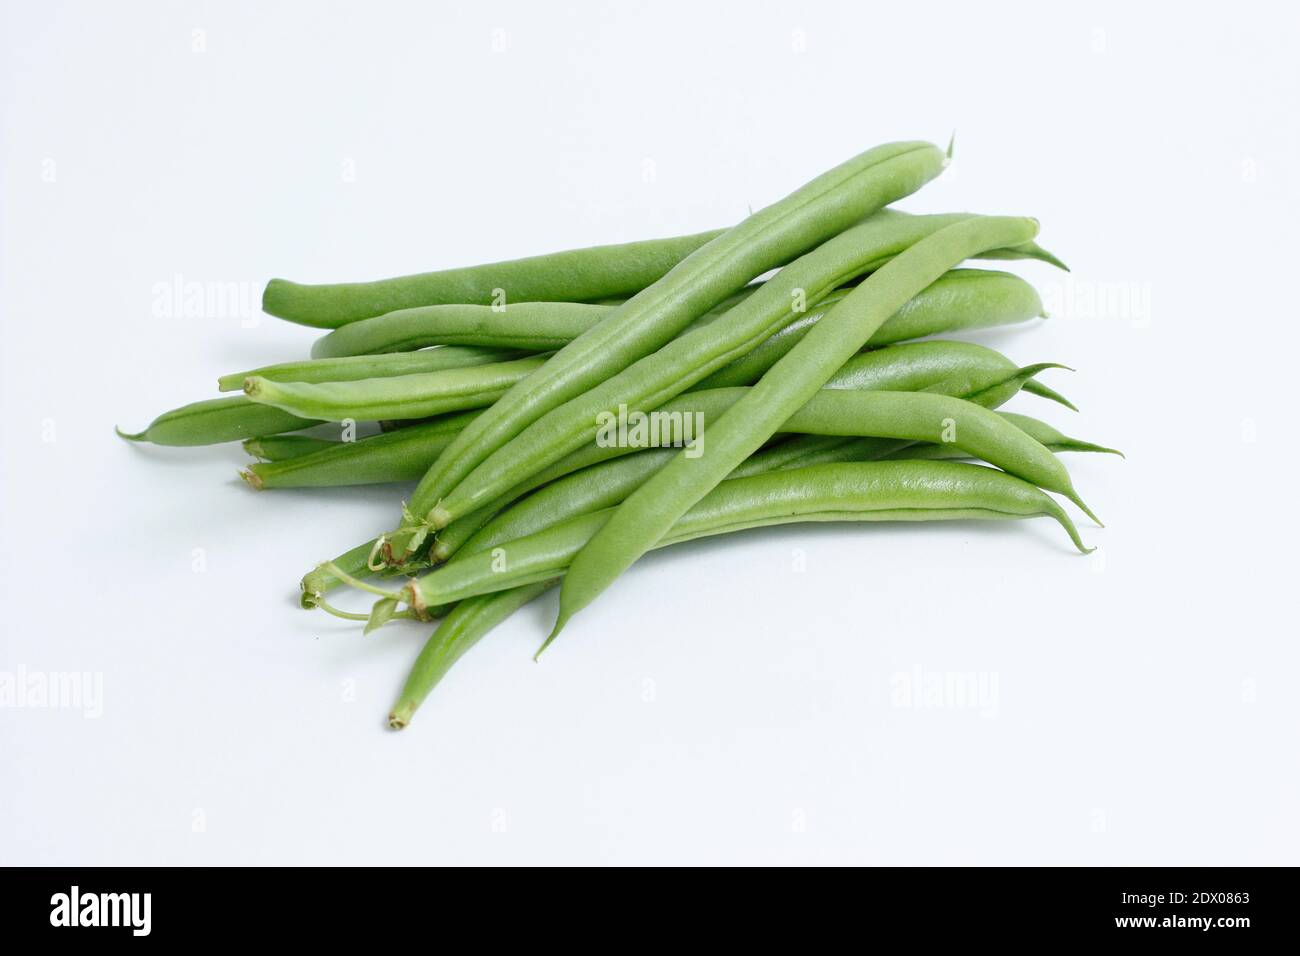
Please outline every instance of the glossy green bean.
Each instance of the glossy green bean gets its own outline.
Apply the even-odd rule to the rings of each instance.
[[[889,317],[922,289],[966,259],[988,249],[1008,247],[1035,238],[1039,224],[1031,218],[981,217],[952,224],[921,240],[870,276],[816,325],[752,387],[747,395],[709,428],[707,453],[691,458],[680,455],[631,495],[577,556],[561,590],[561,607],[552,639],[570,617],[586,605],[670,529],[674,521],[768,440]]]
[[[480,411],[472,411],[444,416],[430,422],[349,442],[333,442],[311,453],[277,461],[253,464],[240,474],[254,488],[263,489],[357,485],[417,480],[441,451]]]
[[[416,710],[455,663],[489,631],[523,606],[554,585],[555,581],[551,580],[477,597],[461,602],[449,613],[423,647],[388,718],[391,729],[402,729],[408,725]]]
[[[118,435],[128,440],[172,446],[194,446],[236,441],[303,429],[320,424],[320,420],[301,417],[280,409],[252,402],[243,395],[196,402],[162,413],[142,432],[130,434],[117,429]]]
[[[863,217],[912,192],[939,173],[948,161],[942,151],[929,144],[912,142],[877,147],[837,167],[708,243],[655,283],[616,309],[610,317],[561,349],[545,367],[512,390],[462,433],[424,478],[412,499],[411,513],[423,521],[442,498],[489,455],[545,413],[589,389],[666,344],[695,319],[763,273],[793,259],[843,231]],[[428,532],[427,527],[389,543],[392,561],[417,549]]]
[[[245,380],[245,394],[254,401],[293,413],[331,421],[418,418],[489,405],[498,399],[512,386],[543,366],[546,356],[534,356],[506,362],[420,374],[354,381],[318,383],[274,382],[254,376]]]
[[[1070,452],[1116,454],[1123,458],[1123,453],[1117,450],[1068,436],[1049,424],[1031,416],[1007,412],[1000,412],[1001,417],[1055,453]],[[884,460],[940,460],[961,458],[964,454],[962,450],[949,444],[932,444],[924,443],[910,446],[884,456]]]
[[[322,328],[335,328],[355,321],[407,308],[440,304],[492,304],[503,290],[512,301],[583,301],[630,296],[653,283],[690,254],[724,232],[717,230],[692,235],[563,251],[520,259],[360,283],[308,285],[277,278],[268,283],[261,303],[266,313],[301,324]]]
[[[362,356],[403,352],[434,346],[478,347],[539,352],[559,349],[615,311],[615,307],[588,304],[520,301],[498,307],[467,305],[443,305],[396,311],[347,325],[323,336],[312,345],[311,356],[317,359]]]
[[[399,311],[356,322],[329,333],[313,344],[312,354],[318,358],[375,356],[441,345],[468,348],[476,346],[537,352],[558,349],[601,321],[621,302],[582,304],[522,302],[498,307],[472,306],[437,306]],[[742,288],[695,321],[694,325],[707,324],[727,309],[744,300],[762,284]]]
[[[914,297],[880,327],[867,343],[867,347],[878,347],[910,339],[1023,322],[1043,315],[1042,302],[1034,288],[1018,276],[1002,272],[973,269],[957,269],[949,272]],[[806,314],[789,324],[744,355],[700,381],[700,388],[725,387],[752,384],[796,344],[832,307],[849,294],[850,289],[833,293]]]
[[[1087,552],[1067,514],[1045,492],[1013,476],[987,467],[956,462],[914,462],[902,461],[819,465],[774,472],[722,482],[676,520],[654,546],[661,547],[719,533],[802,521],[879,520],[923,520],[1049,516],[1057,520],[1079,550]],[[416,610],[535,583],[570,573],[576,554],[610,521],[617,508],[584,514],[527,536],[446,564],[410,582],[400,590],[400,597]]]
[[[369,356],[354,356],[283,363],[221,376],[218,380],[219,391],[242,390],[245,379],[256,376],[272,381],[318,382],[350,381],[439,371],[448,369],[469,367],[512,360],[523,356],[523,352],[475,347],[448,346],[409,352]]]

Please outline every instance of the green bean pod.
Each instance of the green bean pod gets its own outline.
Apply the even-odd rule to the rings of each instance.
[[[401,729],[408,725],[415,711],[456,662],[489,631],[523,606],[554,585],[555,581],[543,581],[538,583],[477,597],[460,603],[447,615],[424,646],[388,718],[391,729]]]
[[[868,151],[825,174],[708,243],[652,285],[621,305],[605,320],[560,350],[546,366],[497,402],[490,411],[472,423],[442,455],[412,496],[411,513],[423,518],[483,460],[545,413],[622,371],[638,359],[662,347],[698,317],[761,274],[795,258],[847,229],[861,218],[910,193],[937,175],[948,162],[942,151],[929,143],[894,143]],[[398,562],[421,545],[427,530],[390,542],[390,560]],[[764,293],[768,283],[740,306],[744,307]]]
[[[248,371],[221,376],[218,380],[219,391],[242,391],[245,379],[256,376],[270,381],[319,382],[348,381],[432,372],[455,368],[463,368],[512,360],[523,356],[521,352],[475,347],[457,347],[450,346],[402,353],[309,360],[271,365]]]
[[[913,298],[881,326],[868,342],[867,347],[878,347],[906,340],[1022,322],[1044,315],[1040,296],[1029,283],[1010,273],[973,269],[958,269],[950,271]],[[709,388],[752,384],[794,346],[832,307],[849,294],[850,289],[833,293],[808,312],[770,337],[746,354],[701,380],[698,387]]]
[[[1055,501],[1037,487],[996,469],[957,462],[919,462],[899,461],[818,465],[768,473],[722,482],[676,520],[655,547],[749,528],[808,521],[932,520],[982,518],[1052,517],[1063,527],[1078,550],[1087,553],[1071,520]],[[577,553],[610,519],[616,508],[581,515],[527,536],[446,564],[410,582],[399,591],[400,598],[417,610],[544,581],[566,574]]]
[[[668,532],[675,520],[772,436],[797,409],[814,396],[829,377],[914,295],[964,260],[985,250],[1011,246],[1033,239],[1039,227],[1034,219],[1009,217],[979,217],[952,224],[920,240],[870,276],[821,320],[751,388],[747,395],[709,428],[708,453],[690,459],[680,455],[632,494],[584,548],[562,586],[560,612],[552,639],[573,614],[588,604],[643,553]]]
[[[317,383],[275,382],[255,376],[245,379],[245,394],[253,401],[292,413],[331,421],[418,418],[491,405],[512,386],[543,366],[546,360],[543,355],[505,362],[419,374],[353,381]]]
[[[503,290],[513,301],[585,301],[629,296],[649,286],[697,249],[723,233],[724,229],[692,235],[563,251],[520,259],[360,283],[308,285],[277,278],[269,281],[261,304],[266,313],[300,324],[322,328],[336,328],[352,322],[406,308],[442,304],[492,304]]]
[[[171,446],[196,446],[261,437],[307,428],[322,423],[319,419],[305,418],[277,408],[255,403],[242,395],[196,402],[162,413],[142,432],[130,434],[117,429],[119,436],[128,440]]]
[[[350,442],[330,442],[326,447],[308,454],[277,461],[253,464],[240,474],[253,488],[263,489],[357,485],[417,480],[441,451],[479,411],[472,411],[444,416],[431,422]]]
[[[1123,458],[1123,453],[1117,450],[1068,436],[1049,424],[1031,416],[1007,412],[998,412],[1001,417],[1053,452],[1073,452],[1115,454]],[[964,457],[964,451],[949,444],[932,444],[924,443],[910,446],[884,456],[884,460],[944,460]]]
[[[438,345],[538,352],[558,350],[613,313],[616,307],[573,303],[517,301],[498,307],[471,305],[441,305],[395,311],[344,326],[318,339],[312,346],[311,355],[317,359],[363,356],[410,351]]]

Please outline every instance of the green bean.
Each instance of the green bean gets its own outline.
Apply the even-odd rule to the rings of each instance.
[[[401,729],[408,725],[415,711],[455,663],[491,629],[553,585],[555,581],[544,581],[526,586],[473,598],[460,603],[446,617],[424,646],[389,716],[389,726],[393,729]]]
[[[130,441],[144,441],[166,446],[198,446],[272,435],[306,428],[322,423],[318,420],[303,418],[277,408],[254,403],[242,395],[196,402],[162,413],[143,432],[128,434],[117,428],[118,435]]]
[[[678,518],[654,546],[661,547],[719,533],[804,521],[873,520],[925,520],[1048,516],[1056,519],[1080,551],[1087,553],[1071,520],[1054,500],[1033,485],[996,469],[956,462],[919,462],[900,461],[819,465],[774,472],[722,482]],[[575,517],[530,535],[446,564],[406,584],[397,594],[416,610],[544,581],[572,572],[572,562],[586,543],[607,526],[617,507]]]
[[[315,382],[349,381],[438,371],[446,369],[469,367],[505,361],[524,356],[520,352],[474,347],[455,347],[450,346],[409,352],[371,356],[352,356],[328,359],[316,359],[272,365],[244,372],[225,375],[217,379],[220,392],[242,390],[245,379],[255,376],[272,381]]]
[[[942,227],[972,218],[968,214],[914,217],[883,210],[789,264],[745,302],[716,321],[686,333],[607,380],[540,417],[490,455],[434,504],[428,520],[436,527],[473,510],[538,469],[590,440],[601,414],[613,413],[621,404],[636,408],[654,407],[736,361],[798,317],[791,304],[820,300],[835,288]],[[936,291],[922,290],[919,318],[904,310],[897,319],[901,333],[935,331],[947,326],[979,323],[966,315],[974,304],[979,317],[1026,318],[1041,312],[1041,303],[1033,289],[1017,277],[983,274],[985,293],[965,294],[960,289],[979,280],[937,284]],[[410,511],[418,517],[430,502],[428,485],[422,484],[413,497]],[[753,380],[766,369],[761,364],[756,368],[746,367],[738,378]],[[1010,312],[997,298],[1016,300]],[[937,319],[944,314],[961,318]]]
[[[884,323],[868,342],[870,348],[928,336],[1022,322],[1043,315],[1042,301],[1033,287],[1017,276],[1002,272],[973,269],[958,269],[949,272],[914,297]],[[751,384],[793,347],[828,310],[849,294],[849,289],[833,293],[806,314],[783,328],[746,354],[701,380],[698,387],[709,388]]]
[[[264,436],[243,441],[243,448],[249,455],[267,462],[283,461],[303,456],[334,447],[341,443],[335,440],[303,435],[288,434]]]
[[[273,462],[251,464],[241,475],[253,488],[262,489],[356,485],[417,480],[459,431],[480,412],[472,411],[444,416],[431,422],[350,442],[333,442],[313,453]]]
[[[850,437],[826,435],[798,435],[752,455],[733,470],[729,478],[740,477],[783,468],[847,461],[868,461],[881,459],[914,445],[910,441],[876,437]],[[1051,363],[1040,363],[1005,372],[996,380],[963,370],[943,380],[915,390],[964,399],[988,409],[996,408],[1010,400],[1044,370],[1059,367]]]
[[[317,359],[362,356],[410,351],[436,345],[517,350],[540,352],[561,348],[614,312],[615,307],[586,304],[520,301],[499,307],[471,305],[445,305],[395,311],[348,325],[326,334],[313,344],[310,355]]]
[[[610,317],[565,346],[539,371],[506,395],[462,433],[428,473],[412,498],[411,511],[421,520],[486,457],[548,411],[583,392],[666,344],[692,321],[766,271],[791,260],[836,235],[866,215],[910,193],[938,174],[948,162],[941,150],[926,143],[896,143],[870,150],[825,174],[708,243],[652,285],[615,310]],[[417,549],[429,531],[427,527],[390,542],[391,561]]]
[[[492,304],[503,290],[515,301],[582,301],[629,296],[650,285],[694,251],[723,233],[723,229],[692,235],[571,250],[508,261],[361,283],[308,285],[272,278],[264,293],[262,307],[269,314],[304,325],[330,329],[404,308],[441,304]]]
[[[389,354],[439,345],[539,351],[559,349],[609,315],[622,302],[582,304],[522,302],[496,307],[472,306],[435,306],[394,312],[350,324],[324,336],[313,345],[312,354],[319,358]],[[762,284],[742,288],[699,318],[693,325],[707,324],[727,309],[744,300]]]
[[[245,394],[254,401],[293,413],[331,421],[417,418],[490,405],[512,386],[543,366],[547,359],[543,355],[500,363],[388,378],[319,383],[275,382],[253,376],[244,381]]]
[[[681,454],[633,493],[575,558],[572,572],[562,585],[560,613],[551,640],[572,615],[591,601],[672,527],[672,523],[774,434],[793,412],[813,397],[825,382],[905,302],[960,262],[984,250],[1011,246],[1033,239],[1039,226],[1033,218],[981,217],[952,224],[921,240],[870,276],[816,325],[749,390],[748,394],[709,428],[707,453],[689,459]]]
[[[1114,449],[1067,436],[1052,426],[1038,419],[1023,414],[1000,412],[1002,418],[1014,425],[1053,452],[1077,452],[1114,454],[1123,457],[1123,453]],[[884,456],[884,460],[943,460],[963,457],[964,451],[949,444],[926,444],[913,445]]]

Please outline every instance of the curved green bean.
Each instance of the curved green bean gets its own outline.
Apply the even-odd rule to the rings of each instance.
[[[707,452],[691,459],[680,455],[632,494],[576,557],[561,590],[561,607],[552,639],[571,616],[587,604],[668,531],[675,520],[769,439],[878,328],[917,292],[966,259],[984,250],[1011,246],[1034,239],[1039,226],[1035,219],[1007,217],[981,217],[952,224],[921,240],[870,276],[816,325],[751,388],[748,394],[709,428]]]
[[[349,381],[430,372],[508,361],[522,356],[521,352],[475,347],[448,346],[409,352],[368,356],[354,356],[283,363],[221,376],[218,380],[219,391],[241,391],[247,378],[257,376],[271,381],[318,382]]]
[[[551,580],[477,597],[461,602],[448,614],[425,644],[388,718],[391,729],[401,729],[407,726],[419,706],[455,663],[490,630],[517,610],[554,585],[555,581]]]
[[[626,297],[649,286],[697,249],[723,233],[723,229],[691,235],[572,250],[488,264],[359,283],[308,285],[277,278],[270,280],[264,292],[262,306],[267,313],[300,324],[329,329],[400,309],[439,304],[492,304],[502,289],[513,301],[581,301]]]
[[[998,412],[1000,416],[1053,452],[1072,452],[1112,454],[1124,457],[1121,451],[1068,436],[1049,424],[1031,416],[1008,412]],[[949,444],[927,444],[912,445],[884,456],[885,460],[939,460],[961,458],[964,451]]]
[[[354,381],[316,383],[276,382],[253,376],[244,381],[245,394],[254,401],[293,413],[331,421],[418,418],[489,405],[499,398],[512,386],[543,366],[546,356],[534,356],[506,362],[420,374]]]
[[[844,163],[718,237],[613,312],[610,317],[561,349],[544,367],[506,395],[465,430],[428,473],[412,498],[411,512],[422,519],[485,458],[542,415],[666,344],[692,321],[766,271],[791,260],[846,229],[861,218],[910,193],[938,174],[948,162],[942,151],[930,144],[911,142],[880,146]],[[391,561],[417,550],[432,525],[445,525],[444,519],[390,543]]]
[[[1070,518],[1049,495],[1025,481],[995,469],[958,462],[921,462],[897,461],[819,465],[767,473],[720,483],[691,508],[686,510],[654,545],[659,547],[736,530],[807,521],[872,520],[925,520],[1046,516],[1056,519],[1079,551],[1087,553]],[[441,566],[405,585],[398,594],[417,611],[515,587],[538,583],[572,572],[572,561],[588,541],[605,528],[617,507],[569,519],[539,532]]]
[[[118,435],[126,440],[172,446],[194,446],[236,441],[298,430],[321,424],[320,420],[301,417],[280,409],[255,403],[242,395],[196,402],[162,413],[145,430],[133,434],[117,429]]]

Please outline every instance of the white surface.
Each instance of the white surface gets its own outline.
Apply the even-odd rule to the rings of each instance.
[[[6,3],[0,30],[3,268],[3,671],[102,673],[102,717],[73,709],[0,709],[0,863],[1298,863],[1294,469],[1295,229],[1300,206],[1296,8],[1276,3],[1160,13],[1122,2],[1068,13],[1043,5],[731,4],[571,6],[157,3]],[[1047,378],[1079,403],[1078,417],[1025,396],[1012,406],[1129,452],[1129,460],[1072,455],[1076,483],[1109,527],[1083,529],[1098,555],[1080,558],[1050,525],[792,528],[652,556],[574,622],[541,666],[529,660],[555,605],[531,607],[468,655],[401,735],[382,723],[426,628],[393,625],[372,636],[294,607],[294,584],[306,567],[390,523],[400,493],[392,488],[253,494],[235,478],[239,450],[127,447],[111,431],[210,392],[216,374],[305,354],[314,333],[255,315],[261,286],[272,274],[313,281],[365,278],[730,224],[863,148],[899,137],[944,141],[958,129],[956,166],[904,207],[1034,214],[1073,275],[1022,265],[1057,312],[1051,321],[979,338],[1024,362],[1056,359],[1079,369]],[[997,680],[985,707],[895,707],[899,679],[917,669]],[[191,318],[159,315],[157,283],[244,282],[251,307]],[[1094,309],[1088,296],[1129,288],[1138,299]]]

